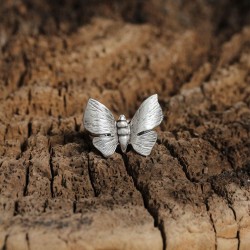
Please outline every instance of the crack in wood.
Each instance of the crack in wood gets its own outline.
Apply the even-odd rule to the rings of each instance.
[[[30,250],[30,244],[28,231],[25,235],[26,243],[27,241],[27,246],[28,250]]]
[[[210,208],[208,203],[208,199],[206,199],[204,203],[205,203],[206,209],[210,219],[210,221],[212,225],[215,236],[215,250],[217,250],[218,243],[217,242],[217,234],[214,222],[212,215],[210,211]]]
[[[32,123],[31,119],[28,123],[27,127],[28,126],[27,130],[28,130],[27,134],[28,136],[27,140],[32,134]]]
[[[10,234],[6,234],[4,240],[3,246],[1,250],[7,250],[7,242],[9,235]]]
[[[13,216],[15,216],[19,214],[19,203],[17,199],[14,204],[14,211]]]
[[[76,132],[79,132],[80,130],[81,124],[78,124],[75,116],[74,119],[74,128]]]
[[[6,137],[9,129],[10,124],[7,124],[5,128],[4,135],[4,139],[3,137],[4,141],[6,141]]]
[[[32,92],[31,87],[28,91],[28,106],[32,105],[31,104],[32,98]]]
[[[121,154],[127,174],[132,178],[134,186],[139,193],[141,194],[144,206],[144,207],[152,217],[154,221],[154,225],[160,232],[162,240],[163,248],[163,250],[166,250],[167,244],[166,231],[165,233],[164,222],[161,220],[160,222],[159,219],[158,209],[153,207],[154,206],[150,206],[149,203],[147,192],[143,186],[139,184],[137,179],[132,168],[130,166],[128,158],[126,154]]]
[[[239,226],[236,219],[236,212],[232,206],[232,205],[229,199],[227,193],[226,195],[222,195],[212,183],[211,181],[211,188],[214,192],[214,193],[223,198],[227,201],[228,208],[233,212],[234,218],[237,224],[237,233],[236,237],[238,241],[238,244],[237,249],[239,250],[240,248],[240,237]]]
[[[240,250],[240,231],[238,229],[237,233],[237,237],[238,241],[237,250]]]
[[[237,250],[241,249],[240,248],[240,233],[239,226],[237,222],[236,212],[233,207],[229,204],[228,205],[228,206],[231,210],[233,212],[234,218],[237,224],[237,232],[236,237],[238,241]]]
[[[198,183],[198,181],[191,177],[189,172],[188,171],[187,165],[185,163],[177,153],[174,149],[174,148],[170,143],[169,145],[168,141],[165,141],[163,144],[168,150],[173,158],[177,159],[177,160],[187,179],[188,180],[193,183]]]
[[[29,63],[28,59],[25,53],[23,53],[23,63],[25,67],[24,71],[20,74],[20,77],[17,84],[17,87],[20,88],[25,84],[25,79],[28,73],[28,69]]]
[[[28,194],[28,187],[29,183],[30,171],[30,165],[28,165],[26,169],[25,182],[25,184],[23,192],[23,196],[27,196]]]
[[[201,136],[202,139],[210,144],[211,146],[212,147],[220,154],[226,157],[227,160],[232,170],[236,169],[234,167],[234,165],[228,155],[228,154],[225,153],[223,149],[218,148],[215,142],[209,139],[204,136]]]
[[[95,183],[94,179],[94,175],[93,177],[91,169],[90,166],[91,163],[90,162],[89,152],[87,156],[88,158],[88,163],[87,161],[88,166],[88,170],[89,178],[91,185],[92,188],[94,193],[94,196],[97,197],[99,196],[99,191],[95,188],[94,181]]]
[[[77,206],[77,202],[78,201],[74,200],[72,206],[73,213],[76,213]]]
[[[67,114],[67,104],[66,93],[63,97],[63,105],[65,114]]]
[[[43,213],[45,213],[48,206],[48,199],[46,199],[43,205]]]
[[[51,144],[49,140],[49,163],[51,175],[50,186],[51,197],[53,198],[55,197],[54,190],[54,186],[53,188],[54,183],[55,171],[54,173],[53,162],[53,156],[54,152],[53,151],[53,146],[52,148]]]

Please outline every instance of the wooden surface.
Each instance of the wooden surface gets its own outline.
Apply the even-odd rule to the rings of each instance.
[[[250,248],[250,17],[248,1],[128,1],[124,2],[116,1],[17,1],[0,1],[0,250],[19,249],[37,250],[42,249],[171,249],[235,249],[246,250]],[[150,157],[142,157],[130,149],[124,156],[119,148],[112,157],[105,159],[94,148],[82,125],[83,110],[89,97],[97,99],[108,107],[117,116],[123,114],[131,118],[142,100],[157,92],[164,114],[164,122],[157,128],[158,139]]]

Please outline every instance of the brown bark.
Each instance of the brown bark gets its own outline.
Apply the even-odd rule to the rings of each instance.
[[[235,249],[246,250],[250,248],[250,18],[249,5],[247,1],[115,1],[20,1],[9,0],[0,2],[0,250],[19,249],[161,249]],[[122,154],[119,147],[112,157],[105,159],[94,148],[82,125],[83,110],[89,97],[97,99],[111,109],[116,116],[122,113],[131,118],[143,99],[154,93],[158,93],[165,117],[158,131],[158,139],[150,157],[142,157],[130,149],[126,155]]]

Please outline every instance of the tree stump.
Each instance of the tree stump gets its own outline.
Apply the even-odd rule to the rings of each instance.
[[[10,0],[0,2],[0,246],[1,250],[20,249],[36,250],[43,249],[171,249],[236,249],[245,250],[250,249],[250,14],[248,1],[139,1],[88,1]],[[157,128],[158,138],[150,156],[144,157],[137,154],[130,148],[125,156],[118,147],[113,156],[106,159],[94,148],[82,124],[83,111],[89,97],[95,98],[107,106],[116,115],[125,114],[128,119],[132,117],[142,100],[157,92],[164,114],[164,122]]]

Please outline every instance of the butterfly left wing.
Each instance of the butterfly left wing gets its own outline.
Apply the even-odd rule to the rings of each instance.
[[[99,135],[103,135],[108,134],[112,135],[116,134],[116,126],[114,117],[109,109],[105,106],[96,100],[90,98],[87,104],[87,106],[85,110],[83,121],[85,129],[86,129],[93,134]]]
[[[139,153],[146,156],[149,155],[155,142],[156,142],[157,136],[156,132],[152,131],[151,130],[162,122],[163,116],[162,110],[159,104],[157,93],[147,98],[141,105],[135,114],[130,123],[130,129],[131,133],[130,138],[130,142],[135,150]]]
[[[84,115],[83,121],[85,129],[86,129],[94,135],[93,142],[94,145],[106,158],[114,153],[118,143],[117,131],[116,124],[114,117],[109,109],[105,106],[99,102],[91,98],[90,98],[87,104]]]
[[[104,136],[94,137],[93,140],[93,145],[102,153],[104,157],[107,157],[113,154],[115,151],[118,144],[118,139],[117,135],[113,135],[115,136]]]

